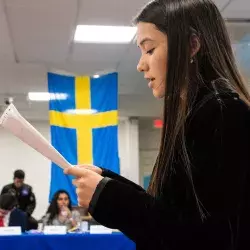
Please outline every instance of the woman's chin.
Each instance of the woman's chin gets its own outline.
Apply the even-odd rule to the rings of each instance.
[[[153,90],[153,94],[155,98],[160,99],[164,98],[165,94],[163,91],[153,89],[152,92]]]

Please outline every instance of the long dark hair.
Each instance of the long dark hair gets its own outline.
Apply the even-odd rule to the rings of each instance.
[[[164,123],[159,154],[153,171],[151,181],[147,192],[156,197],[162,194],[164,181],[171,175],[173,163],[176,157],[177,151],[192,188],[199,212],[204,216],[203,209],[195,190],[192,175],[190,159],[187,150],[185,140],[185,123],[192,106],[195,91],[193,90],[211,84],[216,88],[221,84],[226,84],[228,88],[237,92],[244,101],[249,104],[250,96],[237,69],[229,38],[224,21],[219,11],[215,5],[211,0],[155,0],[146,5],[135,19],[135,23],[144,22],[154,24],[159,30],[167,35],[168,39],[168,48],[166,88],[164,110]],[[190,63],[191,51],[191,40],[194,35],[199,41],[201,46],[199,51],[195,57],[193,63]]]
[[[60,212],[57,202],[58,198],[59,198],[60,194],[66,194],[68,196],[69,202],[68,207],[70,210],[71,211],[72,209],[71,200],[69,195],[67,191],[63,190],[58,190],[54,195],[48,208],[46,214],[50,214],[49,217],[49,222],[51,222]]]

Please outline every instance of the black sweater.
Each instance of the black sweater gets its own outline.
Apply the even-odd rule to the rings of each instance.
[[[160,250],[164,249],[179,250],[236,250],[250,249],[250,181],[249,177],[250,155],[250,116],[248,106],[240,100],[237,94],[230,93],[222,95],[214,96],[206,101],[204,105],[197,109],[188,121],[186,132],[186,142],[192,165],[192,171],[195,188],[199,198],[207,214],[206,219],[201,221],[194,197],[189,182],[182,165],[176,161],[174,166],[175,174],[166,182],[163,196],[156,199],[151,196],[139,186],[122,177],[107,170],[102,171],[105,177],[99,184],[92,199],[89,210],[94,219],[105,226],[118,229],[135,242],[138,250]],[[202,96],[200,100],[204,100],[205,96]]]

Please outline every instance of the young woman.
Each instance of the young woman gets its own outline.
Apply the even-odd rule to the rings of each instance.
[[[71,201],[68,193],[64,190],[58,190],[54,195],[50,205],[45,216],[43,220],[43,225],[64,225],[66,226],[68,230],[72,228],[77,226],[81,221],[81,217],[79,212],[77,211],[72,211]]]
[[[217,8],[211,0],[156,0],[149,3],[136,18],[137,32],[137,44],[141,51],[141,56],[138,66],[138,71],[143,72],[156,98],[164,98],[164,123],[160,149],[147,192],[135,184],[107,170],[92,166],[66,169],[65,173],[79,177],[73,182],[77,188],[79,204],[88,208],[96,221],[108,227],[119,229],[137,244],[137,249],[208,250],[235,250],[250,249],[249,239],[250,213],[250,181],[249,177],[250,157],[250,122],[249,105],[250,97],[236,66],[228,34],[222,17]]]

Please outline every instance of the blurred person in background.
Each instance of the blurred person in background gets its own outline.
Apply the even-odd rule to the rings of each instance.
[[[72,210],[71,200],[69,195],[67,191],[63,190],[58,190],[53,196],[52,200],[49,206],[45,216],[43,218],[43,226],[47,225],[62,226],[66,226],[68,231],[69,230],[78,226],[81,221],[81,216],[79,212],[77,211]]]
[[[25,213],[21,210],[17,208],[16,209],[17,204],[17,200],[15,196],[9,193],[4,194],[0,195],[0,227],[16,226],[20,226],[23,233],[24,232],[28,229],[27,228],[28,218],[26,213]]]
[[[17,207],[27,214],[28,218],[28,229],[37,229],[38,227],[38,222],[31,216],[36,206],[36,199],[31,186],[25,183],[24,182],[25,177],[25,173],[23,170],[17,169],[19,170],[15,170],[13,178],[13,183],[4,186],[1,192],[1,194],[12,193],[15,197],[16,195],[17,203]]]

